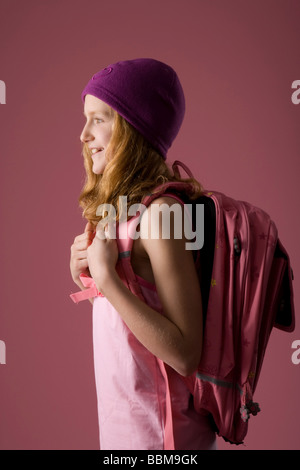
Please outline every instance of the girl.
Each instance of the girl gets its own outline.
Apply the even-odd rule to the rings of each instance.
[[[133,241],[130,261],[143,298],[130,291],[121,279],[118,267],[119,245],[112,233],[110,224],[104,227],[104,213],[99,215],[99,205],[108,203],[114,208],[116,225],[125,215],[119,196],[127,196],[127,208],[139,202],[159,185],[169,181],[182,181],[178,173],[172,172],[166,163],[167,152],[178,132],[183,120],[185,105],[183,91],[175,71],[164,63],[151,59],[136,59],[113,64],[94,75],[83,90],[82,96],[86,121],[81,137],[86,175],[86,182],[79,199],[85,217],[88,221],[84,233],[76,237],[71,248],[70,270],[74,282],[84,291],[87,286],[94,286],[93,305],[93,330],[94,356],[101,450],[161,450],[170,447],[170,433],[166,428],[167,391],[170,389],[173,430],[173,448],[183,450],[215,449],[215,435],[206,416],[201,416],[195,412],[192,397],[181,377],[193,374],[200,360],[202,345],[201,291],[192,252],[185,248],[186,237],[176,238],[174,223],[167,238],[163,237],[162,220],[152,217],[153,202],[144,212],[140,220],[140,236]],[[189,198],[201,195],[201,187],[195,179],[189,177]],[[155,198],[155,204],[172,206],[176,200],[171,195]],[[153,230],[160,235],[152,238]]]

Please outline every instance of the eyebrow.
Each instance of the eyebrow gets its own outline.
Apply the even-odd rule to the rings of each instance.
[[[83,110],[83,114],[86,118],[88,114],[89,115],[91,116],[98,115],[102,115],[106,117],[110,117],[110,113],[107,111],[92,111],[86,114]]]

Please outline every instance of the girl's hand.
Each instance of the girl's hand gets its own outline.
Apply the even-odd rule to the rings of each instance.
[[[115,273],[115,268],[118,257],[118,248],[116,240],[108,225],[105,229],[98,224],[95,237],[87,250],[87,259],[90,273],[96,283],[99,290],[103,287],[107,278]]]
[[[75,283],[81,287],[79,276],[82,273],[90,275],[88,267],[87,252],[87,247],[91,244],[93,239],[95,235],[95,228],[91,222],[87,222],[84,233],[79,235],[75,237],[74,242],[71,247],[70,269],[72,278]]]

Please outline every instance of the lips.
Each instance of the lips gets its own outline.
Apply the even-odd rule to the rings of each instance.
[[[94,147],[92,150],[91,148],[92,156],[92,157],[102,152],[103,150],[103,148],[95,149]]]

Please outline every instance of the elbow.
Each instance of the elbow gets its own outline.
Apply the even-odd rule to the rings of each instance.
[[[184,377],[188,377],[192,375],[196,372],[198,365],[199,364],[192,366],[191,365],[187,365],[184,367],[182,367],[176,371],[180,374],[178,375],[180,375]]]
[[[176,370],[181,376],[186,377],[193,375],[196,372],[200,362],[201,357],[201,353],[199,354],[193,354],[189,356],[185,356],[180,362],[180,363],[176,369]]]

